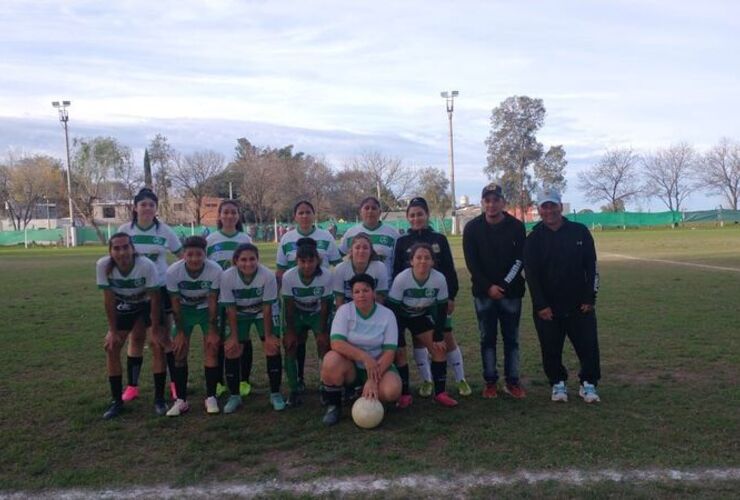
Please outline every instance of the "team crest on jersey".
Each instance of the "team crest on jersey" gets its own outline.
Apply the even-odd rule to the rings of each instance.
[[[262,296],[263,292],[263,289],[261,288],[257,288],[254,293],[255,293],[256,296]]]
[[[313,294],[316,296],[321,296],[323,293],[323,287],[316,287],[315,289],[314,287]]]
[[[435,296],[435,290],[431,289],[427,289],[425,292],[426,297],[430,298]]]
[[[389,245],[390,243],[390,238],[389,238],[385,236],[381,236],[379,239],[379,243],[382,245]]]
[[[202,289],[206,289],[210,288],[210,282],[204,281],[200,283],[200,288]]]
[[[160,245],[165,245],[166,241],[167,240],[163,237],[156,236],[152,238],[152,242],[155,244]]]
[[[440,253],[441,250],[439,244],[435,243],[431,245],[434,253]]]

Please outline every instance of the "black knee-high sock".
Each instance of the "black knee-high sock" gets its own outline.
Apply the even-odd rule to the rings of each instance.
[[[398,366],[397,369],[402,381],[402,395],[410,395],[409,378],[409,369],[407,364],[403,366]]]
[[[280,389],[282,378],[282,358],[280,354],[272,356],[266,356],[266,363],[271,393],[276,393],[280,391]]]
[[[223,344],[219,347],[218,356],[218,360],[219,378],[217,382],[218,383],[224,384],[225,360],[225,350]]]
[[[338,386],[322,384],[321,392],[322,392],[327,405],[341,406],[341,401],[344,390],[344,386]]]
[[[206,393],[207,397],[215,397],[216,393],[216,389],[219,377],[219,367],[204,367],[205,374],[206,386]]]
[[[447,361],[432,361],[431,366],[432,377],[433,377],[435,395],[439,394],[445,391],[446,387],[446,381]]]
[[[177,372],[174,352],[169,352],[165,354],[166,360],[167,369],[169,373],[170,381],[172,382],[176,382],[176,372]]]
[[[138,386],[138,383],[142,365],[143,363],[143,357],[137,357],[127,356],[127,373],[128,385],[133,386]]]
[[[306,354],[306,342],[297,344],[296,353],[296,358],[298,366],[298,380],[302,382],[304,379],[304,373]]]
[[[243,347],[242,354],[240,358],[241,372],[241,380],[249,382],[253,363],[253,345],[250,339],[244,342],[240,342]]]
[[[112,400],[118,402],[122,402],[122,375],[116,376],[109,376],[109,382],[112,398]]]
[[[175,367],[175,381],[176,391],[178,399],[187,400],[187,390],[188,368],[187,364]]]
[[[225,372],[227,385],[232,396],[239,395],[240,373],[240,362],[238,358],[233,359],[225,358]]]
[[[166,379],[166,372],[162,372],[153,374],[154,381],[154,385],[155,401],[164,400],[164,394]]]

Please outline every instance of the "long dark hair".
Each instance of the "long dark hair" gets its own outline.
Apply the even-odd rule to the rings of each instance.
[[[133,252],[133,259],[134,263],[139,254],[135,252],[135,247],[131,237],[128,233],[122,232],[117,232],[110,237],[108,241],[108,248],[109,254],[108,261],[105,268],[106,276],[110,275],[116,266],[116,264],[110,253],[112,249],[112,242],[114,239],[123,237],[127,238],[129,244],[132,248]]]
[[[305,237],[297,240],[296,245],[297,245],[296,260],[301,259],[306,259],[315,258],[318,262],[316,268],[312,277],[314,277],[322,274],[321,266],[322,260],[317,249],[317,242],[311,238]]]
[[[136,205],[141,201],[145,199],[149,199],[153,201],[157,207],[158,205],[158,198],[156,194],[150,189],[145,187],[138,192],[134,198],[134,206],[132,212],[132,216],[131,229],[138,221],[138,214],[136,210]],[[155,216],[153,220],[156,227],[158,229],[160,224],[158,218]]]
[[[375,260],[380,260],[379,256],[375,250],[373,244],[369,235],[364,232],[360,232],[352,237],[352,243],[349,249],[350,260],[352,260],[351,256],[352,254],[351,249],[357,239],[361,239],[367,241],[370,247],[370,257],[369,261],[371,262]]]
[[[220,219],[221,212],[222,208],[226,205],[231,205],[235,207],[239,216],[236,226],[237,231],[241,232],[245,231],[244,230],[242,222],[242,217],[239,204],[234,200],[228,199],[223,201],[219,204],[218,211],[218,216],[217,227],[219,230],[222,229],[223,225]]]

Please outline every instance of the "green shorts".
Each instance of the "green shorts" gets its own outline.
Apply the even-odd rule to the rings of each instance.
[[[264,341],[265,337],[264,326],[264,320],[260,317],[250,318],[252,317],[237,317],[238,338],[240,342],[245,342],[249,340],[253,326],[256,330],[261,341]],[[231,330],[228,325],[224,328],[223,339],[225,340],[229,338],[231,333]],[[280,331],[274,327],[274,317],[273,319],[273,336],[280,338]]]
[[[367,380],[367,371],[363,368],[361,368],[355,365],[356,375],[354,381],[347,385],[350,387],[359,387],[364,385]],[[397,374],[399,373],[394,363],[390,365],[388,372],[392,372]]]
[[[300,335],[307,334],[308,330],[311,330],[315,335],[320,332],[320,326],[321,320],[320,313],[305,313],[296,311],[294,318],[294,325],[296,333]]]
[[[200,326],[203,335],[207,335],[209,328],[209,312],[208,308],[202,308],[200,309],[192,307],[180,306],[181,318],[184,334],[189,338],[196,326]],[[177,325],[173,325],[172,332],[172,336],[175,337],[178,331]]]

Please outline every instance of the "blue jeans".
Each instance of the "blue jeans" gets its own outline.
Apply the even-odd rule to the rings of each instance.
[[[504,370],[506,382],[513,385],[519,384],[519,326],[522,302],[522,298],[504,298],[497,300],[475,297],[474,304],[478,321],[480,336],[480,344],[484,379],[488,383],[497,383],[499,376],[497,368],[496,345],[499,324],[500,323],[504,349]]]

